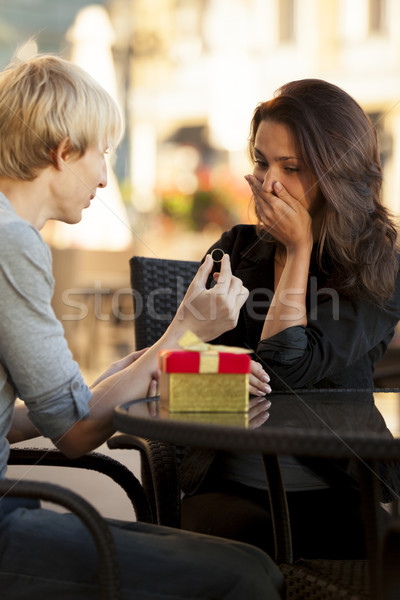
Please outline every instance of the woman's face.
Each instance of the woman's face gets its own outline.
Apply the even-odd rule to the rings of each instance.
[[[304,161],[298,143],[290,129],[284,124],[268,120],[262,120],[259,125],[256,133],[253,154],[254,162],[253,175],[262,183],[264,191],[273,193],[273,184],[278,181],[284,186],[288,193],[305,207],[313,219],[322,212],[324,201],[323,197],[314,174]]]

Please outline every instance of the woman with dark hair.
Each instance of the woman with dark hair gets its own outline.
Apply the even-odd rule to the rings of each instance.
[[[219,337],[215,343],[248,346],[269,374],[272,389],[343,388],[372,389],[374,366],[386,351],[400,316],[400,284],[395,224],[381,200],[382,173],[376,132],[367,115],[348,94],[336,86],[321,80],[307,79],[288,83],[280,88],[273,99],[257,106],[251,124],[249,144],[254,173],[245,177],[252,191],[258,225],[240,225],[225,233],[209,251],[219,248],[230,255],[233,273],[241,279],[251,293],[241,310],[237,327]],[[181,467],[181,485],[185,495],[182,504],[182,527],[192,530],[211,533],[246,541],[272,552],[273,540],[264,471],[261,457],[244,454],[220,453],[204,456],[193,450],[188,453]],[[289,457],[282,464],[294,536],[294,553],[306,557],[361,557],[365,554],[358,484],[331,464],[323,463],[317,471]]]

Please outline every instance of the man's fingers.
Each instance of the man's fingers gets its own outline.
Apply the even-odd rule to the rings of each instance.
[[[245,287],[244,287],[241,279],[235,276],[231,275],[230,280],[229,286],[229,290],[220,287],[218,291],[219,294],[223,293],[227,293],[235,298],[235,306],[239,306],[239,308],[244,304],[247,299],[249,294],[249,290]],[[221,272],[213,273],[213,278],[215,282],[218,282],[221,276]]]
[[[153,378],[150,383],[149,386],[147,394],[147,397],[154,397],[158,395],[158,383],[157,379]]]
[[[210,273],[212,269],[213,263],[211,255],[207,254],[203,263],[200,267],[192,283],[194,282],[201,287],[205,287]]]
[[[242,285],[239,291],[236,295],[236,305],[239,309],[244,305],[246,301],[249,296],[249,290],[243,285]]]
[[[232,275],[230,263],[230,258],[228,254],[224,254],[223,259],[222,257],[220,272],[217,283],[214,289],[218,289],[220,293],[225,290],[229,288],[231,283]]]
[[[153,377],[150,383],[148,390],[147,397],[150,398],[154,397],[158,395],[158,378]],[[157,416],[157,403],[155,402],[148,402],[148,409],[150,416]]]
[[[250,292],[243,285],[242,280],[232,274],[229,255],[225,254],[221,263],[221,270],[217,278],[215,278],[217,282],[214,288],[216,294],[228,294],[235,299],[235,305],[242,306],[246,300]]]

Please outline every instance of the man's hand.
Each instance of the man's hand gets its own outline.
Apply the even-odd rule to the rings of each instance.
[[[158,396],[159,391],[158,387],[159,385],[160,371],[156,370],[153,374],[149,386],[147,394],[147,398],[150,398]],[[150,416],[157,416],[157,402],[148,402],[147,405],[149,412]]]
[[[148,348],[142,349],[131,353],[119,360],[114,362],[108,367],[106,371],[101,374],[98,378],[90,387],[92,388],[99,384],[99,383],[115,373],[123,371],[127,367],[133,363],[145,353]]]
[[[221,269],[215,286],[211,289],[206,289],[206,284],[213,265],[211,255],[207,256],[189,287],[184,298],[170,327],[179,331],[183,332],[189,329],[204,341],[213,339],[236,326],[241,308],[247,299],[249,292],[243,285],[241,280],[232,274],[229,255],[225,254],[221,263]]]

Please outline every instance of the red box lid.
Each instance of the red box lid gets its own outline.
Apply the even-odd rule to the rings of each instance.
[[[204,353],[194,351],[180,350],[163,350],[159,352],[159,367],[163,372],[174,373],[198,373],[200,366],[200,355]],[[245,353],[239,354],[224,352],[219,352],[218,373],[232,373],[241,374],[250,372],[250,355]]]

